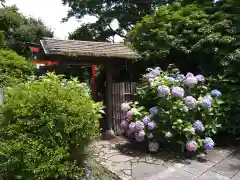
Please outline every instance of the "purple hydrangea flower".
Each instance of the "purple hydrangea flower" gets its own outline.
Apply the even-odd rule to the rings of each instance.
[[[159,69],[155,68],[155,69],[150,71],[147,75],[147,76],[150,82],[153,78],[154,78],[160,75],[161,73],[161,71]]]
[[[205,129],[202,122],[200,120],[196,120],[198,121],[195,121],[194,126],[195,130],[196,130],[201,132],[205,130]]]
[[[211,93],[212,95],[217,97],[221,96],[221,92],[219,90],[215,89],[211,91]]]
[[[192,108],[196,108],[197,104],[197,100],[193,97],[192,96],[188,96],[184,98],[185,105],[189,108],[194,109]]]
[[[189,77],[194,77],[194,74],[189,72],[186,74],[186,78]]]
[[[205,138],[204,142],[204,146],[206,150],[212,150],[214,148],[215,144],[213,140],[209,137]]]
[[[165,137],[167,138],[171,138],[172,137],[172,133],[168,131],[168,132],[165,133]]]
[[[138,136],[143,137],[145,136],[145,131],[144,130],[140,130],[138,133]]]
[[[201,102],[202,106],[202,107],[206,109],[211,108],[212,104],[211,98],[210,100],[208,97],[204,97]]]
[[[135,137],[136,141],[140,142],[144,141],[144,136],[142,136],[138,133],[135,133]]]
[[[177,80],[181,80],[185,78],[184,74],[178,74],[176,78]]]
[[[149,133],[148,136],[149,139],[153,138],[153,134],[151,133]]]
[[[145,125],[147,125],[150,121],[150,120],[149,116],[145,116],[142,120]]]
[[[166,77],[165,79],[170,83],[172,83],[176,81],[173,77]]]
[[[136,129],[135,128],[136,124],[133,122],[132,121],[129,125],[129,132],[134,133]]]
[[[186,77],[185,81],[184,79],[184,84],[189,87],[191,88],[195,86],[197,83],[198,82],[196,77],[192,76],[188,76],[190,77]]]
[[[155,75],[155,77],[160,75],[161,73],[159,69],[156,68],[150,72],[151,74]]]
[[[179,98],[183,98],[185,93],[184,89],[180,87],[173,87],[172,90],[172,96],[175,97]]]
[[[199,82],[205,82],[205,79],[203,75],[199,74],[196,76],[196,78],[198,81]]]
[[[124,119],[121,123],[121,127],[124,132],[128,132],[127,131],[129,127],[129,123],[125,120]]]
[[[141,121],[136,121],[135,126],[136,131],[139,131],[144,129],[144,123]]]
[[[165,86],[166,85],[162,85],[158,87],[158,96],[163,98],[167,97],[170,93],[170,91],[169,87]]]
[[[152,107],[152,109],[151,107],[149,111],[152,116],[158,115],[159,111],[158,107]]]
[[[186,145],[186,149],[191,152],[195,152],[197,150],[198,146],[196,141],[192,140],[190,141],[188,141]]]
[[[148,128],[149,130],[153,130],[156,126],[156,123],[153,121],[152,121],[148,123]]]

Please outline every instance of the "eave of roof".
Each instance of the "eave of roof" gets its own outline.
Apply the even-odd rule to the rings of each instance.
[[[134,59],[139,59],[140,57],[137,53],[128,47],[121,43],[99,42],[88,41],[70,40],[59,40],[47,38],[40,40],[40,42],[42,47],[46,55],[63,55],[73,57],[85,56],[96,57],[104,57],[115,58]]]

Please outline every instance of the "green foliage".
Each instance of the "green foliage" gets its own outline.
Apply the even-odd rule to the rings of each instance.
[[[5,7],[5,6],[1,8],[0,9],[0,30],[5,32],[4,33],[6,42],[8,48],[12,49],[21,55],[25,55],[25,48],[27,47],[22,46],[22,43],[28,42],[35,43],[39,43],[39,40],[44,37],[53,37],[53,32],[47,27],[44,24],[41,20],[38,20],[31,17],[30,18],[23,16],[20,12],[19,14],[18,10],[16,6]]]
[[[62,79],[54,74],[50,73],[38,80],[32,79],[28,82],[24,84],[20,84],[7,91],[5,104],[2,108],[2,120],[0,134],[2,139],[0,143],[1,161],[0,177],[3,179],[10,179],[47,180],[60,179],[64,180],[71,179],[77,179],[82,176],[83,162],[85,158],[84,151],[87,146],[99,133],[99,125],[98,120],[101,116],[99,112],[102,107],[102,103],[95,103],[91,98],[88,87],[84,84],[80,84],[76,79],[68,80]]]
[[[0,86],[3,87],[13,86],[21,82],[26,81],[29,76],[34,74],[34,70],[35,68],[33,64],[25,59],[25,58],[18,55],[15,52],[7,50],[0,50]]]
[[[170,71],[162,72],[161,75],[152,75],[157,71],[156,69],[145,75],[142,83],[137,90],[137,97],[135,102],[131,103],[132,108],[136,108],[138,113],[133,114],[133,110],[128,111],[126,117],[129,118],[129,112],[132,112],[134,117],[132,122],[141,121],[146,124],[144,130],[147,138],[150,134],[154,135],[149,140],[155,140],[166,143],[170,143],[174,145],[178,144],[183,145],[193,140],[198,144],[198,150],[202,150],[204,147],[204,139],[207,137],[211,137],[218,132],[222,125],[222,121],[224,116],[224,112],[222,107],[224,103],[220,97],[214,96],[211,92],[211,87],[203,81],[198,80],[198,84],[193,87],[188,87],[187,82],[191,76],[188,72],[185,78],[180,78],[178,71]],[[190,96],[193,97],[197,100],[190,105],[186,102],[186,97]],[[176,92],[180,93],[180,91],[174,91],[175,87],[182,88],[184,94],[176,97]],[[202,129],[198,129],[199,126],[194,125],[197,120],[201,121],[203,125]],[[149,123],[154,122],[156,126],[153,130],[149,129]],[[206,106],[203,102],[207,100],[210,106]],[[157,113],[153,113],[155,108],[157,109]],[[139,136],[137,130],[135,136]],[[166,93],[166,97],[162,95]],[[147,118],[148,119],[147,123],[145,123]],[[160,88],[165,88],[165,90]],[[128,135],[129,130],[127,130]],[[190,106],[194,104],[194,106]],[[129,128],[131,130],[130,125]]]
[[[175,65],[184,71],[200,71],[207,75],[217,74],[224,71],[223,65],[225,59],[232,50],[232,46],[235,42],[235,31],[229,16],[225,13],[221,12],[217,12],[213,14],[208,14],[198,5],[194,4],[183,6],[179,3],[174,3],[170,5],[161,6],[153,16],[147,16],[142,19],[129,34],[129,38],[131,39],[132,46],[145,57],[152,62],[166,65],[170,63],[177,64]]]

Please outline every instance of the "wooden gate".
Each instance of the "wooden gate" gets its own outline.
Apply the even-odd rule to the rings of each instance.
[[[136,82],[115,82],[117,83],[113,83],[112,98],[113,96],[113,129],[116,134],[121,134],[122,131],[121,130],[120,125],[121,121],[125,119],[125,112],[124,114],[121,110],[121,104],[125,102],[134,100],[134,96],[136,91]]]

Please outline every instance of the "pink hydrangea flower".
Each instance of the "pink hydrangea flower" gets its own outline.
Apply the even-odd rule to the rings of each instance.
[[[124,112],[126,112],[130,110],[131,108],[129,104],[127,103],[122,103],[121,106],[121,110]]]
[[[188,141],[186,145],[186,149],[190,152],[195,152],[197,150],[198,146],[196,142],[197,141],[192,140],[190,141]]]
[[[131,121],[133,118],[133,114],[131,110],[130,110],[126,113],[126,117],[128,121]]]

